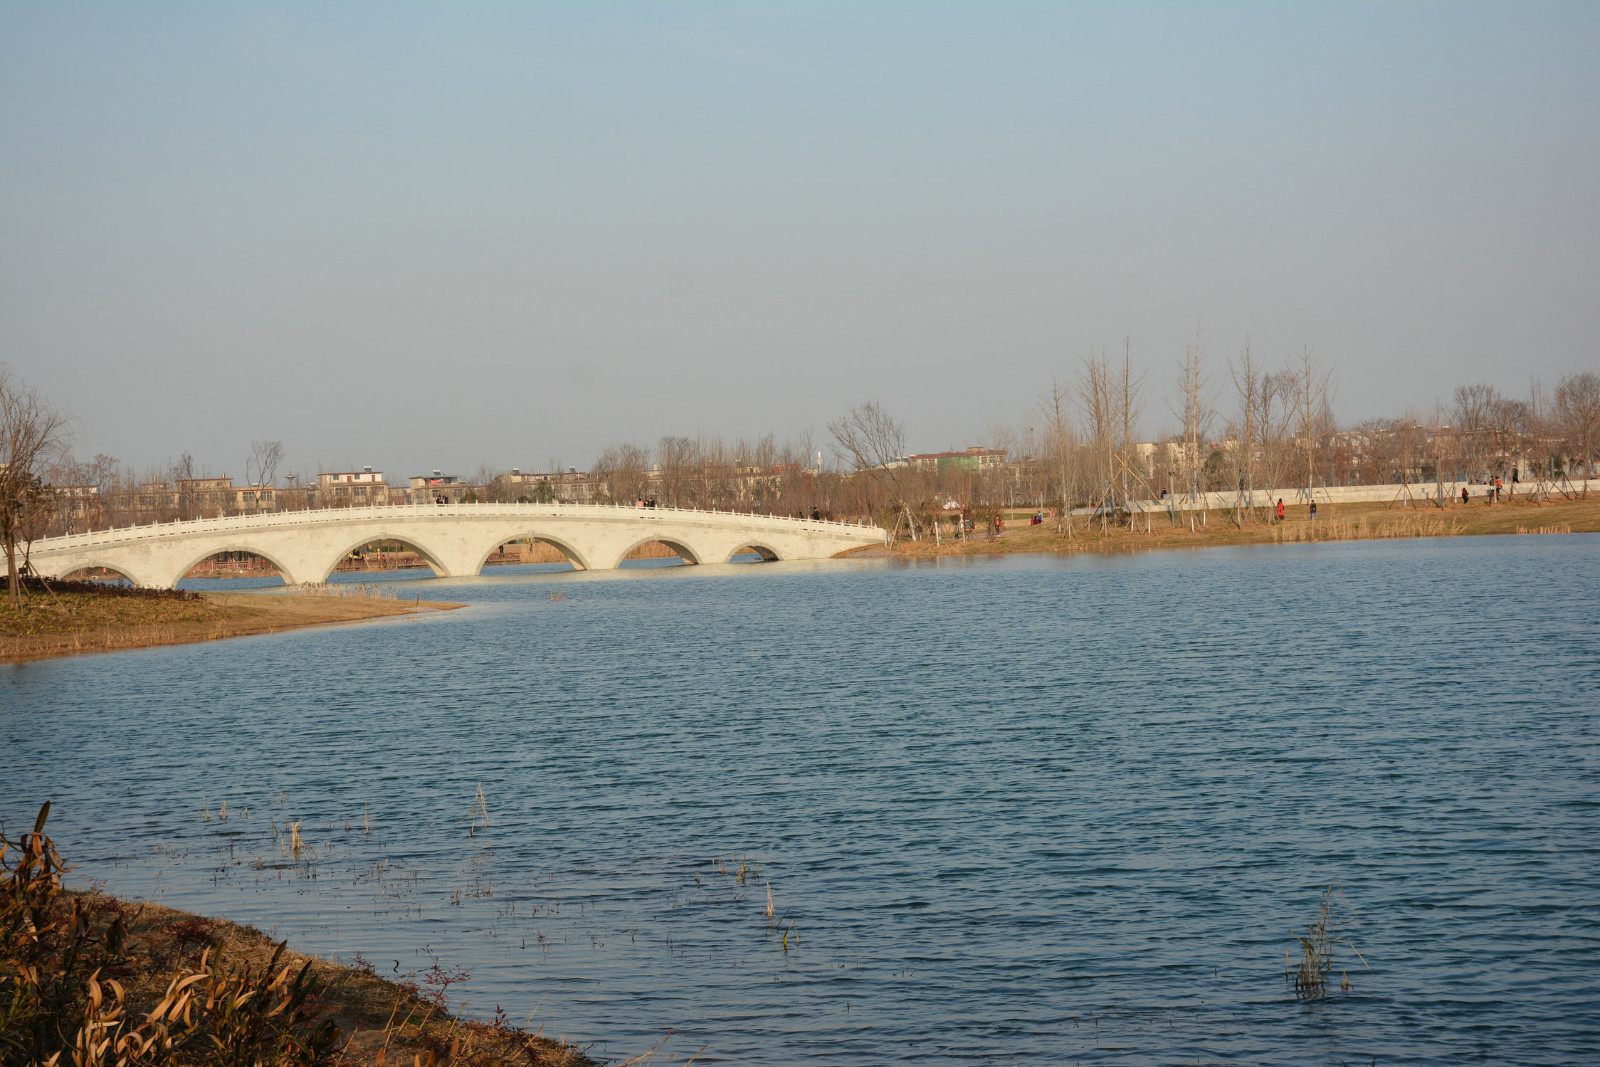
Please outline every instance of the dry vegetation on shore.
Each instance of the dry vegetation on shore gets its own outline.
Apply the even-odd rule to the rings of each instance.
[[[453,608],[461,605],[400,599],[362,588],[330,587],[325,591],[276,594],[137,590],[88,582],[27,582],[20,611],[0,611],[0,663],[76,654],[199,642],[313,626],[351,622]]]
[[[560,1067],[590,1067],[594,1062],[573,1046],[530,1033],[501,1014],[486,1024],[452,1016],[445,993],[456,976],[436,967],[409,980],[393,982],[377,977],[370,968],[350,968],[297,954],[252,928],[203,918],[157,905],[135,905],[103,894],[65,892],[60,881],[67,870],[43,830],[50,806],[44,805],[32,833],[0,842],[0,1063],[87,1067],[186,1067],[199,1064],[264,1065],[365,1064]]]
[[[1135,529],[1110,524],[1103,534],[1099,523],[1075,515],[1073,535],[1057,532],[1054,519],[1037,526],[1015,524],[993,539],[980,529],[967,540],[901,542],[890,548],[871,548],[854,551],[851,556],[886,556],[897,558],[1038,553],[1117,552],[1150,549],[1448,536],[1600,532],[1600,495],[1588,500],[1557,501],[1540,504],[1518,501],[1489,506],[1475,500],[1470,505],[1391,507],[1380,504],[1319,504],[1319,519],[1310,520],[1303,505],[1287,509],[1284,523],[1246,522],[1242,528],[1232,521],[1231,512],[1212,510],[1204,526],[1195,512],[1195,530],[1188,528],[1189,513],[1180,513],[1182,525],[1174,527],[1163,512],[1149,515],[1148,533],[1144,516],[1139,517]]]

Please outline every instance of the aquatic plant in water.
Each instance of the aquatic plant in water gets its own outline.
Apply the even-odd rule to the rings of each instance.
[[[1348,936],[1340,932],[1353,923],[1342,888],[1338,888],[1339,899],[1344,905],[1342,913],[1335,908],[1334,897],[1336,886],[1329,884],[1319,904],[1317,917],[1309,925],[1304,935],[1294,934],[1301,950],[1298,965],[1291,972],[1290,950],[1285,948],[1285,980],[1297,996],[1307,1000],[1325,996],[1328,976],[1332,968],[1335,946],[1342,944],[1370,971],[1370,967]],[[1351,989],[1347,973],[1341,973],[1340,989],[1344,991]]]

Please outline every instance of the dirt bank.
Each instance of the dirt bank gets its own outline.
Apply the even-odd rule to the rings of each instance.
[[[253,1063],[261,1067],[373,1064],[476,1067],[511,1064],[590,1067],[594,1062],[565,1041],[552,1040],[499,1012],[488,1022],[469,1021],[453,1015],[449,1006],[471,974],[439,966],[383,978],[357,954],[354,967],[305,956],[253,928],[148,903],[136,904],[97,892],[65,892],[61,879],[70,870],[43,832],[51,805],[45,804],[31,833],[0,837],[0,1005],[0,1062],[192,1067],[213,1063]]]
[[[871,547],[846,554],[858,557],[920,558],[1038,553],[1121,552],[1153,549],[1471,535],[1600,532],[1600,497],[1599,493],[1588,500],[1557,500],[1539,505],[1531,501],[1509,501],[1490,506],[1475,498],[1470,505],[1390,507],[1380,504],[1319,504],[1319,518],[1311,520],[1304,505],[1286,508],[1285,522],[1246,521],[1241,527],[1230,512],[1212,510],[1203,520],[1199,513],[1179,513],[1176,527],[1163,512],[1137,518],[1135,529],[1108,524],[1103,532],[1099,521],[1074,515],[1072,533],[1057,531],[1055,520],[1049,519],[1041,526],[1014,525],[991,539],[984,530],[974,531],[970,540],[950,541],[947,527],[942,545],[926,541],[900,543],[891,548]]]
[[[198,642],[309,627],[423,613],[462,607],[458,604],[403,599],[361,591],[296,592],[277,595],[254,593],[161,593],[92,587],[89,583],[29,585],[20,614],[0,601],[0,663],[76,654]]]
[[[590,1067],[596,1063],[576,1047],[523,1027],[524,1020],[502,1016],[498,1024],[466,1020],[453,1015],[447,1004],[470,986],[470,976],[438,966],[393,980],[378,976],[371,964],[344,965],[283,949],[276,966],[297,975],[309,964],[306,977],[313,990],[308,1021],[331,1021],[338,1029],[335,1060],[345,1064],[444,1064],[465,1065],[536,1064],[551,1067]],[[135,1017],[159,1000],[175,971],[197,969],[205,952],[208,965],[230,970],[265,971],[279,944],[258,929],[153,904],[137,904],[98,894],[79,895],[87,910],[108,917],[125,916],[130,960],[119,969]]]

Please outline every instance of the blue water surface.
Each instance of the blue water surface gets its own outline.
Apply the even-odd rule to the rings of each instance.
[[[502,567],[479,579],[393,582],[401,594],[468,604],[427,618],[0,667],[0,816],[13,837],[49,798],[53,833],[80,882],[261,926],[303,950],[420,977],[433,965],[472,972],[449,992],[475,1016],[505,1010],[618,1059],[657,1045],[701,1063],[1120,1062],[1594,1062],[1600,1053],[1600,537],[1579,535],[1365,543],[902,565],[871,561],[655,568],[609,573]],[[1285,962],[1329,886],[1342,935],[1327,996],[1303,1001],[1285,986]]]

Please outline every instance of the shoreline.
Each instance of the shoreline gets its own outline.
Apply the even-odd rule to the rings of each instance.
[[[1284,522],[1246,521],[1242,528],[1234,522],[1231,511],[1180,512],[1175,526],[1164,511],[1135,516],[1135,527],[1107,525],[1106,532],[1089,516],[1072,516],[1073,533],[1057,530],[1057,519],[1048,518],[1039,526],[1011,524],[995,537],[976,529],[965,540],[899,542],[892,546],[870,546],[843,553],[837,558],[927,559],[1028,554],[1119,553],[1144,550],[1496,535],[1600,533],[1600,493],[1588,500],[1506,501],[1491,506],[1478,501],[1439,508],[1431,502],[1403,509],[1379,503],[1319,504],[1319,518],[1311,520],[1304,505],[1287,507]]]
[[[434,965],[386,979],[357,951],[352,965],[301,953],[254,927],[104,893],[96,882],[85,889],[68,889],[62,877],[71,870],[43,831],[51,807],[45,803],[30,833],[0,839],[9,857],[0,879],[10,935],[0,943],[0,968],[11,985],[10,1014],[0,1020],[0,1047],[19,1048],[33,1059],[55,1063],[93,1039],[116,1060],[131,1050],[133,1059],[176,1063],[209,1062],[214,1054],[276,1065],[298,1063],[456,1065],[467,1067],[528,1063],[562,1067],[600,1067],[576,1045],[532,1032],[498,1009],[491,1021],[470,1020],[451,1009],[450,987],[468,980],[471,972]]]
[[[415,600],[367,594],[216,592],[154,597],[123,597],[97,592],[28,590],[24,613],[19,617],[8,608],[0,609],[0,663],[19,663],[77,655],[152,648],[272,634],[285,631],[410,617],[463,608],[465,604]]]
[[[243,967],[262,972],[274,958],[294,976],[303,970],[313,989],[309,1021],[331,1021],[338,1029],[337,1057],[345,1064],[415,1063],[494,1064],[529,1062],[559,1067],[598,1067],[598,1062],[573,1043],[526,1030],[508,1017],[489,1022],[465,1018],[451,1010],[445,994],[460,974],[435,964],[430,970],[411,972],[397,980],[384,977],[357,952],[354,965],[298,952],[256,927],[146,901],[125,899],[100,892],[63,889],[61,894],[68,902],[81,901],[88,915],[124,919],[132,962],[120,968],[129,1003],[146,1011],[162,993],[170,973],[177,969],[198,970],[203,953],[214,968],[225,972]]]

